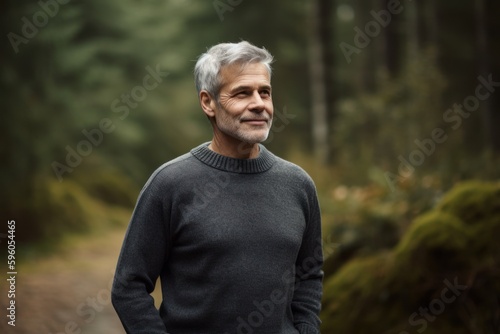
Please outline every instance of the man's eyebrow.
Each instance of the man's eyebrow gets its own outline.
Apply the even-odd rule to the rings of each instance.
[[[254,87],[255,86],[241,85],[239,86],[237,86],[231,89],[230,92],[244,91],[248,90],[252,90]],[[272,89],[271,85],[262,85],[257,88],[260,90],[264,89],[267,90],[272,90]]]

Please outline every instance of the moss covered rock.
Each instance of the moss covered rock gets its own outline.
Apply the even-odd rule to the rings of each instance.
[[[487,183],[476,181],[463,183],[458,185],[445,195],[437,207],[437,210],[449,213],[459,218],[464,222],[471,225],[484,225],[484,221],[494,216],[500,215],[500,187],[498,183]]]
[[[412,271],[412,279],[415,280],[441,273],[452,271],[462,270],[472,264],[473,260],[468,255],[468,246],[471,242],[472,234],[460,219],[448,213],[440,211],[431,211],[417,218],[410,227],[394,250],[397,267],[401,270],[407,270]]]
[[[390,314],[390,302],[387,292],[387,278],[393,267],[392,263],[391,254],[379,254],[371,257],[359,258],[346,264],[342,269],[325,282],[324,291],[323,308],[321,316],[323,322],[322,333],[362,333],[364,328],[375,326],[381,317],[390,317],[397,318],[400,313]]]
[[[489,257],[494,257],[500,261],[500,242],[497,241],[500,234],[500,183],[469,182],[458,185],[445,196],[436,209],[448,213],[457,217],[465,223],[471,235],[471,241],[468,245],[470,254],[476,254],[476,260],[481,262],[488,261]]]
[[[322,333],[387,333],[404,334],[424,332],[428,334],[457,333],[493,333],[499,329],[498,316],[500,312],[500,247],[496,240],[500,233],[500,185],[496,183],[468,182],[455,186],[438,204],[435,209],[415,219],[400,241],[391,251],[353,260],[349,262],[333,275],[325,280],[322,319]]]

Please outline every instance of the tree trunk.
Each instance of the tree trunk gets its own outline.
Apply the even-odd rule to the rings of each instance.
[[[407,58],[411,63],[418,56],[419,46],[419,39],[418,16],[418,9],[417,5],[414,0],[406,3],[405,11],[407,23],[406,31],[407,41]]]
[[[401,14],[392,16],[391,22],[385,29],[383,33],[384,35],[384,45],[385,51],[384,55],[385,66],[384,66],[387,70],[389,77],[395,77],[399,72],[401,64],[401,40],[402,40],[400,32],[402,19],[401,21]],[[384,5],[388,2],[384,0]]]
[[[486,78],[492,73],[491,64],[488,32],[487,27],[489,23],[488,18],[487,4],[485,0],[475,0],[476,26],[477,56],[479,74],[485,78]],[[488,148],[492,149],[496,152],[500,152],[500,131],[499,127],[500,117],[493,106],[493,96],[491,96],[481,103],[483,107],[482,112],[483,133],[485,145]]]
[[[437,4],[435,0],[426,0],[425,5],[425,12],[427,20],[427,46],[431,47],[432,50],[439,53],[439,23],[437,9]]]
[[[331,160],[331,150],[329,129],[328,125],[330,121],[328,115],[333,105],[332,88],[333,87],[331,74],[333,58],[331,48],[330,20],[331,4],[330,0],[315,0],[310,3],[310,22],[311,23],[309,53],[311,92],[312,131],[313,139],[314,153],[316,157],[322,164],[328,164]]]
[[[370,36],[371,41],[367,47],[363,48],[361,54],[359,55],[360,67],[357,76],[359,91],[360,94],[372,93],[375,91],[376,85],[375,75],[376,71],[375,67],[376,65],[376,60],[373,53],[374,45],[376,38],[371,38]],[[373,1],[366,2],[366,0],[355,0],[356,26],[363,32],[367,23],[373,19],[370,14],[370,12],[373,8]]]

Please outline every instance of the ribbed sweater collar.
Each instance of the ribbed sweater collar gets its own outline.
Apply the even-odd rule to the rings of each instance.
[[[199,160],[207,165],[217,169],[235,173],[258,173],[266,171],[273,165],[277,158],[262,145],[259,144],[260,151],[258,157],[253,159],[238,159],[224,156],[217,153],[208,148],[209,142],[206,142],[191,150],[191,153]]]

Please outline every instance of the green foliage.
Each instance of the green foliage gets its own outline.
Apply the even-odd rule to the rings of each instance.
[[[325,284],[322,316],[323,324],[322,331],[326,333],[337,332],[345,333],[392,332],[397,333],[403,330],[410,332],[426,330],[426,333],[468,333],[472,328],[483,332],[495,325],[495,315],[500,309],[497,298],[500,294],[500,276],[497,269],[500,264],[500,248],[492,233],[497,237],[500,226],[500,211],[498,210],[500,183],[469,182],[458,185],[445,196],[435,209],[416,218],[396,247],[391,251],[355,259],[344,265],[338,272],[327,278]],[[441,299],[443,291],[448,284],[467,285],[466,291],[462,291],[455,301],[445,304],[445,310],[439,314],[429,314],[435,319],[426,321],[426,327],[416,321],[424,318],[419,314],[421,306],[428,308],[435,299]],[[471,212],[475,213],[474,224],[470,223]]]
[[[441,98],[443,90],[446,86],[446,80],[437,65],[437,60],[434,52],[428,51],[413,61],[409,62],[398,77],[390,79],[386,76],[381,75],[379,79],[379,87],[376,92],[340,99],[338,103],[339,116],[336,121],[333,142],[336,146],[337,155],[336,162],[345,172],[343,178],[349,183],[358,184],[366,182],[372,168],[393,171],[396,175],[399,161],[397,156],[401,155],[408,159],[408,155],[416,148],[414,141],[427,135],[440,123],[443,112]],[[434,165],[437,160],[437,155],[430,155],[422,167],[418,167],[419,172],[427,172],[429,167]],[[438,155],[440,160],[446,159],[447,150]]]
[[[361,256],[391,248],[398,242],[400,231],[398,220],[405,215],[408,207],[404,200],[390,200],[385,188],[374,185],[365,188],[357,187],[347,187],[342,185],[334,188],[329,196],[321,196],[321,202],[323,217],[323,228],[327,247],[334,248],[333,252],[326,258],[324,269],[326,275],[331,275],[343,265],[354,257]]]
[[[7,217],[14,217],[17,222],[17,239],[21,242],[43,242],[49,244],[56,241],[68,233],[88,233],[115,226],[125,226],[128,221],[139,190],[124,174],[116,170],[108,169],[84,169],[72,180],[66,180],[62,182],[43,176],[36,176],[31,183],[21,187],[9,197],[5,199],[6,208],[5,212]]]
[[[138,188],[122,173],[116,170],[99,168],[101,169],[96,169],[84,170],[75,178],[78,183],[84,185],[87,194],[94,199],[113,206],[118,206],[132,209],[136,201],[138,194]]]
[[[463,222],[471,225],[475,225],[488,219],[496,214],[500,211],[500,190],[497,184],[484,183],[480,182],[469,182],[456,187],[445,196],[439,205],[438,209],[461,218]]]
[[[62,182],[49,179],[39,179],[34,186],[35,191],[32,198],[23,205],[24,214],[18,225],[18,239],[22,241],[36,241],[40,240],[55,241],[67,233],[79,233],[93,231],[112,226],[123,226],[127,223],[130,213],[131,189],[124,189],[123,185],[119,188],[113,188],[117,184],[95,175],[96,180],[88,186],[89,191],[76,182],[69,180]],[[112,180],[114,177],[104,174],[103,176]]]

